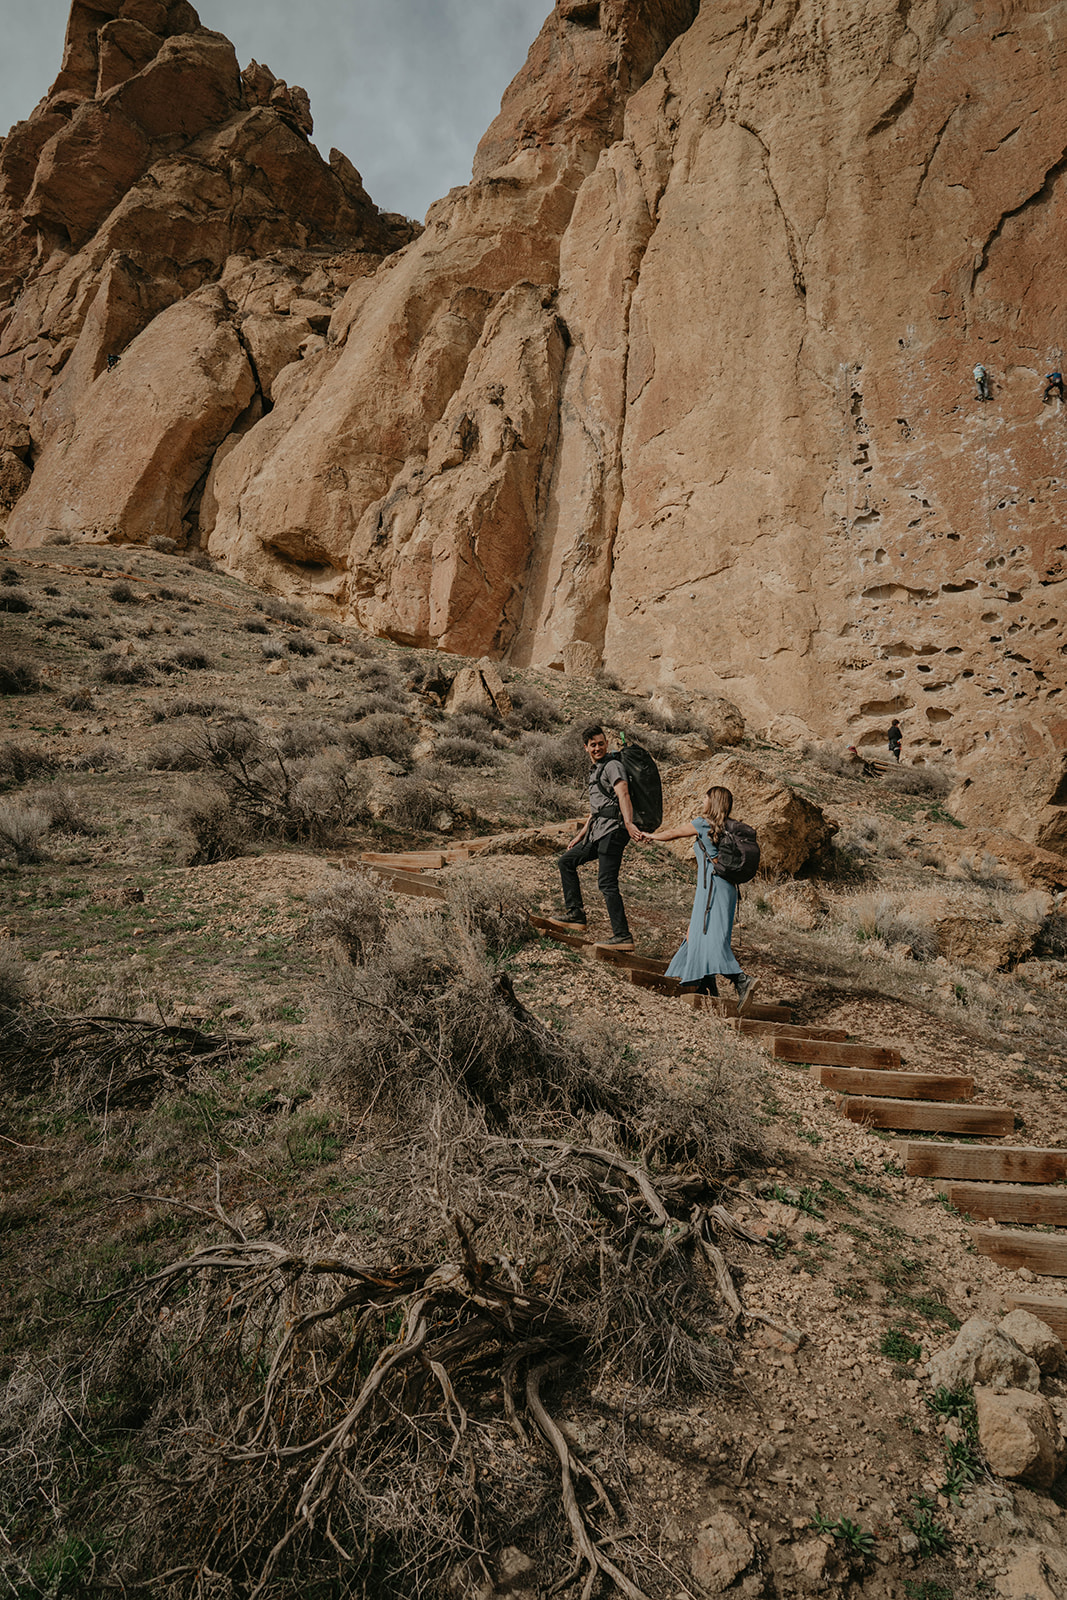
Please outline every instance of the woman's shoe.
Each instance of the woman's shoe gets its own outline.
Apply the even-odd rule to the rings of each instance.
[[[758,978],[744,975],[737,985],[737,1011],[739,1017],[747,1014],[755,991],[758,985]]]

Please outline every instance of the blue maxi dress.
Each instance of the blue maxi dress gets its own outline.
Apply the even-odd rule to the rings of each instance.
[[[700,836],[693,842],[697,865],[697,880],[692,913],[687,936],[668,966],[666,975],[686,984],[696,983],[710,975],[740,976],[743,970],[733,954],[731,940],[738,896],[737,887],[713,872],[711,864],[719,852],[712,840],[708,822],[703,818],[695,818],[691,821]],[[711,891],[710,909],[708,905],[709,887]],[[707,858],[700,849],[702,842]]]

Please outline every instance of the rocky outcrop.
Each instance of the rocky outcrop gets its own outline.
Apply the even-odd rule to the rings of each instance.
[[[0,150],[0,414],[26,433],[26,445],[0,452],[0,508],[11,542],[28,545],[58,534],[93,541],[139,541],[158,531],[185,542],[199,506],[189,499],[224,439],[261,416],[280,367],[298,361],[349,285],[412,236],[412,227],[379,216],[351,164],[335,152],[327,165],[308,141],[312,126],[307,96],[254,62],[242,75],[229,41],[205,28],[185,0],[74,0],[63,66],[51,92],[28,120],[15,126]]]
[[[949,0],[827,0],[559,0],[477,153],[472,183],[435,204],[417,241],[374,211],[348,161],[314,154],[306,97],[254,65],[240,75],[226,41],[199,26],[186,0],[75,0],[63,69],[51,94],[0,154],[0,393],[32,432],[29,453],[0,456],[11,538],[25,543],[81,519],[78,536],[142,539],[148,524],[94,493],[61,513],[68,462],[102,436],[103,364],[177,303],[217,283],[257,384],[254,400],[234,417],[221,390],[182,474],[181,527],[236,573],[399,640],[588,673],[601,664],[628,684],[727,698],[772,736],[881,746],[891,716],[903,724],[906,758],[959,763],[958,810],[1062,855],[1067,849],[1064,692],[1063,404],[1042,401],[1044,370],[1062,365],[1059,296],[1067,111],[1056,89],[1067,19],[1053,0],[994,11]],[[992,399],[978,401],[969,373],[979,360],[991,375]],[[141,482],[152,473],[149,430]]]
[[[702,812],[708,788],[719,785],[730,790],[734,798],[733,817],[756,828],[761,851],[761,871],[768,876],[797,874],[829,841],[836,828],[813,802],[768,778],[755,767],[735,757],[721,756],[711,761],[688,766],[667,778],[664,788],[664,824],[679,827]],[[683,841],[676,847],[679,854],[690,855],[692,841]]]

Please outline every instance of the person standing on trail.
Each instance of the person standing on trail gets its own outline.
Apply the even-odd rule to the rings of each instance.
[[[888,750],[899,764],[901,755],[902,739],[902,731],[898,720],[894,719],[888,731]]]
[[[607,947],[631,951],[635,947],[618,884],[622,855],[630,839],[642,837],[634,822],[627,775],[617,752],[609,752],[608,740],[601,726],[586,727],[581,736],[592,767],[589,783],[589,815],[582,829],[570,842],[566,851],[557,859],[564,901],[563,914],[550,919],[559,927],[581,932],[588,924],[577,869],[595,858],[598,862],[598,888],[603,897],[611,925],[611,938],[601,942]]]
[[[1062,403],[1065,399],[1063,375],[1059,370],[1045,374],[1046,387],[1043,396],[1043,403],[1049,402],[1055,394]]]
[[[990,382],[986,369],[983,365],[977,364],[972,371],[977,387],[977,400],[982,401],[989,401],[992,397]]]
[[[659,842],[692,838],[697,862],[697,883],[687,936],[666,969],[666,976],[679,979],[682,989],[718,997],[717,974],[727,976],[737,989],[738,1015],[744,1015],[750,1005],[758,980],[745,973],[733,953],[731,942],[739,888],[717,872],[715,865],[734,799],[728,789],[716,786],[708,789],[702,814],[678,828],[661,827],[652,833],[639,834],[640,842]]]

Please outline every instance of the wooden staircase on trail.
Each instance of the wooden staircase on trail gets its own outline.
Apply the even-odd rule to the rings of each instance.
[[[740,1019],[735,1002],[682,993],[677,980],[666,977],[666,962],[598,945],[586,936],[531,913],[530,924],[541,935],[614,969],[621,980],[703,1010],[760,1045],[776,1060],[807,1067],[812,1085],[834,1092],[839,1115],[870,1128],[1002,1140],[1014,1131],[1014,1110],[973,1102],[974,1077],[906,1069],[898,1050],[849,1039],[844,1030],[796,1023],[789,1004],[753,1003]],[[1039,1278],[1067,1279],[1067,1149],[901,1139],[894,1142],[908,1175],[936,1181],[950,1204],[980,1224],[970,1231],[975,1250],[1008,1269],[1027,1268]],[[446,851],[364,856],[352,863],[373,872],[391,892],[444,900],[447,891],[427,873],[471,858],[496,842],[476,839]],[[1011,1307],[1031,1311],[1067,1343],[1067,1296],[1012,1291],[1004,1296]]]

